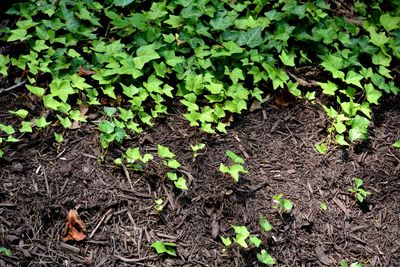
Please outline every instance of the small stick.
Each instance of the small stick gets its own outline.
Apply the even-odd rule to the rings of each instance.
[[[156,255],[148,256],[147,257],[131,259],[120,256],[116,254],[114,254],[114,258],[115,257],[121,260],[122,261],[130,263],[133,262],[138,262],[146,260],[155,259],[153,258],[157,258],[160,256]]]
[[[10,91],[19,87],[25,84],[26,82],[26,80],[23,81],[18,83],[14,85],[7,88],[1,89],[0,90],[0,94]]]
[[[74,246],[64,243],[60,243],[60,248],[64,250],[72,253],[77,254],[79,255],[80,253],[80,249]]]
[[[44,167],[43,169],[43,177],[44,175],[46,189],[49,199],[51,199],[51,193],[47,177]]]
[[[91,239],[94,235],[102,223],[105,219],[107,215],[109,215],[112,211],[112,209],[109,209],[102,217],[98,224],[97,224],[95,228],[91,233],[89,236],[89,239]]]
[[[126,177],[127,177],[129,183],[132,191],[133,191],[133,186],[128,170],[124,164],[121,164]]]

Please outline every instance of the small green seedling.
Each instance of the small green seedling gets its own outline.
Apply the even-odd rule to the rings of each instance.
[[[235,182],[238,182],[239,180],[239,174],[242,173],[248,173],[248,171],[243,167],[244,161],[241,157],[237,156],[235,153],[230,150],[228,150],[227,149],[226,154],[235,164],[234,164],[231,166],[227,166],[222,163],[221,162],[219,170],[223,173],[225,174],[227,173],[231,175]]]
[[[279,213],[289,213],[291,212],[293,207],[293,203],[288,199],[284,198],[284,195],[282,194],[278,194],[280,195],[273,196],[273,202],[276,204],[272,207],[277,210],[278,210]]]
[[[266,233],[272,230],[273,228],[271,223],[262,215],[260,215],[259,219],[259,223],[262,231]]]
[[[258,248],[262,243],[261,239],[254,235],[251,235],[246,226],[239,226],[231,225],[234,230],[236,234],[233,240],[235,243],[244,248],[248,248],[248,242],[254,246]],[[221,239],[223,243],[226,247],[230,246],[232,244],[232,240],[228,237],[220,236]]]
[[[188,190],[187,183],[186,185],[186,180],[183,176],[179,176],[175,173],[171,172],[168,172],[167,175],[168,179],[172,181],[173,181],[174,184],[176,188],[183,190]]]
[[[4,247],[0,247],[0,254],[4,254],[3,255],[8,257],[12,256],[12,252],[8,249]]]
[[[165,207],[164,202],[165,201],[161,198],[159,198],[155,200],[154,203],[154,207],[157,212],[159,212],[163,211],[164,207]]]
[[[358,202],[362,203],[367,196],[371,194],[371,193],[364,190],[362,184],[363,186],[363,182],[361,179],[357,178],[355,178],[354,183],[355,186],[352,188],[348,189],[355,197]]]
[[[267,251],[263,249],[260,253],[257,254],[257,259],[262,263],[266,265],[271,266],[275,264],[276,264],[276,259],[273,258]]]
[[[171,169],[176,170],[181,167],[181,165],[175,158],[175,154],[168,149],[170,148],[160,145],[158,145],[157,150],[158,156],[164,159],[163,164],[164,162],[164,165]],[[167,176],[169,180],[171,180],[174,184],[176,188],[183,190],[188,190],[187,183],[186,185],[186,180],[183,176],[179,176],[174,172],[167,172]]]
[[[327,203],[323,202],[321,202],[319,206],[320,210],[324,212],[328,210],[328,206]]]
[[[198,155],[198,151],[199,151],[205,148],[205,144],[203,143],[198,143],[200,144],[192,145],[191,146],[192,151],[193,153],[193,158],[196,158]]]
[[[396,148],[400,149],[400,139],[396,141],[392,146]]]
[[[176,244],[172,242],[168,242],[156,241],[151,244],[151,247],[155,249],[158,254],[168,254],[173,256],[177,256],[176,251]]]
[[[353,263],[352,263],[349,265],[347,261],[342,259],[342,260],[339,261],[339,263],[340,267],[361,267],[363,266],[362,263],[357,262]]]

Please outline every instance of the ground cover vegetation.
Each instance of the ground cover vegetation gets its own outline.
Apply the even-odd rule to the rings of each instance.
[[[148,164],[157,164],[165,170],[162,179],[168,180],[177,190],[190,190],[189,175],[182,163],[166,144],[157,144],[149,151],[144,152],[138,147],[125,147],[126,141],[152,127],[160,119],[172,114],[179,114],[187,120],[191,126],[209,134],[224,135],[241,115],[258,109],[270,103],[271,97],[280,96],[284,104],[293,96],[324,110],[330,122],[324,140],[313,140],[316,153],[324,154],[338,146],[349,146],[368,139],[373,107],[379,108],[382,98],[399,93],[399,85],[394,78],[399,73],[400,55],[400,2],[393,1],[354,2],[354,12],[358,15],[348,19],[331,9],[331,1],[229,1],[203,0],[151,1],[117,0],[95,1],[91,0],[71,1],[30,0],[15,4],[5,13],[16,22],[0,30],[2,44],[22,46],[18,53],[0,53],[0,77],[20,85],[26,93],[19,100],[23,108],[7,111],[15,117],[12,122],[0,122],[0,158],[12,151],[13,145],[28,135],[52,130],[55,143],[62,144],[68,131],[86,124],[95,124],[99,132],[100,160],[123,170],[146,173]],[[232,237],[221,235],[220,240],[227,250],[236,245],[244,249],[255,249],[258,262],[267,265],[277,264],[264,241],[273,227],[264,216],[260,214],[258,234],[254,234],[244,225],[232,225]],[[244,156],[227,149],[225,158],[220,158],[219,172],[229,178],[227,182],[239,183],[242,174],[249,174]],[[274,192],[273,206],[282,221],[287,220],[295,204],[281,192]],[[364,189],[362,179],[353,177],[354,185],[349,191],[360,205],[372,194]],[[153,240],[151,246],[159,254],[177,256],[176,243]],[[204,143],[186,144],[194,163],[204,150],[208,149]],[[166,204],[161,197],[154,200],[154,209],[161,214]],[[116,147],[124,147],[124,152],[109,161],[109,154]],[[314,68],[316,76],[308,77],[303,75],[301,70]],[[12,253],[8,248],[0,247],[0,253],[8,256]],[[324,202],[319,205],[322,212],[330,208]],[[391,145],[400,149],[400,139]],[[344,259],[340,266],[348,266]],[[362,266],[357,262],[350,266]]]

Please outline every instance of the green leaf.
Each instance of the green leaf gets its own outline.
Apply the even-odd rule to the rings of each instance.
[[[43,88],[35,86],[27,85],[26,86],[26,87],[30,92],[39,97],[42,97],[44,95],[45,91]]]
[[[176,256],[176,249],[175,251],[176,244],[171,242],[168,242],[156,241],[151,244],[151,247],[155,249],[158,254],[162,254],[166,253],[173,256]]]
[[[45,118],[43,117],[38,118],[40,119],[36,119],[35,124],[38,128],[46,128],[49,124],[50,126],[51,122],[47,122]]]
[[[102,133],[109,134],[113,133],[115,128],[115,124],[109,121],[101,121],[98,126],[99,129]]]
[[[135,0],[113,0],[113,4],[116,6],[124,7],[132,3]]]
[[[157,152],[160,157],[163,158],[171,159],[171,158],[175,157],[175,154],[170,151],[168,147],[163,146],[159,144],[158,144],[157,148],[158,150]]]
[[[132,60],[134,60],[135,67],[140,70],[143,69],[144,65],[145,64],[150,61],[156,59],[160,58],[159,54],[155,51],[155,44],[149,44],[151,45],[146,45],[142,46],[136,51],[137,57],[136,57]]]
[[[11,135],[15,133],[15,132],[14,128],[10,125],[5,125],[0,123],[0,131],[2,131],[6,133],[7,135]]]
[[[382,94],[380,91],[376,90],[372,84],[367,84],[366,86],[365,84],[366,96],[369,103],[378,105],[378,101]]]
[[[245,163],[245,162],[242,158],[237,155],[232,151],[230,150],[228,150],[227,149],[226,154],[232,161],[236,163],[241,164]]]
[[[23,133],[27,132],[28,133],[32,133],[32,131],[31,122],[30,122],[25,121],[21,122],[21,128],[18,130]]]
[[[29,114],[27,110],[23,109],[20,109],[16,111],[9,111],[10,113],[18,116],[19,117],[23,119],[26,118],[27,115]]]
[[[7,64],[8,65],[10,61],[9,55],[4,55],[0,54],[0,74],[4,76],[5,77],[7,76],[8,72],[8,68]]]
[[[256,236],[250,236],[249,240],[250,242],[251,243],[256,247],[258,248],[262,243],[262,240],[260,239]]]
[[[319,82],[318,83],[321,87],[323,89],[323,93],[325,94],[334,96],[335,95],[335,91],[339,88],[338,87],[336,84],[329,81],[327,83]]]
[[[399,148],[400,150],[400,139],[396,141],[392,146],[396,148]]]
[[[70,81],[67,80],[55,79],[49,85],[51,93],[55,96],[58,96],[64,103],[67,102],[68,96],[74,94],[75,94],[75,92],[71,86]]]
[[[356,177],[354,181],[356,188],[362,187],[361,186],[363,185],[363,181],[361,179],[357,178]]]
[[[321,143],[319,144],[315,144],[314,146],[318,153],[323,154],[325,154],[327,151],[327,147],[325,143]]]
[[[18,41],[22,41],[26,39],[32,35],[28,35],[27,37],[27,30],[25,29],[13,29],[15,30],[11,30],[11,34],[7,40],[9,42]]]
[[[367,134],[368,124],[369,126],[369,120],[364,117],[357,115],[356,115],[354,119],[351,122],[351,127],[352,127],[349,132],[349,137],[351,142],[352,142],[359,139],[365,139]]]
[[[176,159],[170,159],[166,161],[165,160],[166,165],[170,168],[174,169],[178,169],[181,165]]]
[[[250,48],[254,48],[262,44],[264,41],[261,35],[263,28],[261,27],[257,27],[246,31],[241,31],[237,40],[237,44],[240,46],[248,45]]]
[[[231,239],[228,237],[220,236],[221,240],[224,245],[224,246],[229,247],[232,243]]]
[[[234,25],[235,21],[238,16],[238,14],[234,11],[226,12],[228,11],[224,10],[217,13],[210,22],[210,26],[215,30],[225,30],[231,26]]]
[[[273,228],[271,223],[262,215],[260,215],[259,219],[259,223],[261,227],[261,230],[265,232],[268,232],[272,230],[272,228]]]
[[[389,32],[396,29],[399,29],[400,25],[399,26],[400,20],[400,16],[393,17],[388,13],[387,13],[380,16],[380,22],[386,31]]]
[[[12,254],[11,250],[8,249],[4,247],[0,247],[0,254],[4,254],[3,255],[8,257],[12,256]],[[0,159],[3,155],[1,149],[0,151]]]
[[[54,137],[56,141],[56,142],[61,143],[64,139],[62,135],[55,132],[54,133]]]
[[[49,108],[55,110],[59,110],[57,109],[63,105],[58,101],[54,99],[54,95],[52,94],[47,95],[43,96],[43,103],[46,108]]]
[[[372,63],[376,65],[381,65],[386,67],[390,66],[391,58],[392,60],[391,56],[389,56],[385,55],[382,51],[379,51],[379,53],[375,54],[372,55]],[[372,77],[372,74],[371,75]]]
[[[294,61],[295,55],[291,53],[292,54],[287,54],[283,49],[281,55],[279,55],[280,60],[281,58],[282,63],[288,66],[294,67],[295,65]]]
[[[103,109],[106,114],[108,117],[112,117],[117,111],[117,108],[114,107],[110,107],[104,106]]]
[[[343,135],[336,135],[335,140],[339,145],[345,146],[349,146],[349,143],[345,141],[345,139]]]
[[[370,34],[370,42],[379,47],[383,47],[389,40],[389,39],[384,32],[378,33],[376,32],[376,28],[372,26],[370,26],[367,30]]]
[[[179,178],[175,181],[174,182],[175,187],[182,190],[188,190],[187,184],[186,183],[186,179],[182,177],[177,177]]]
[[[276,261],[266,250],[262,249],[261,252],[257,254],[257,259],[262,263],[266,265],[272,266],[272,265],[276,264]]]
[[[249,247],[248,246],[246,242],[246,239],[250,236],[250,232],[248,231],[247,227],[243,226],[238,226],[232,225],[232,227],[234,230],[236,234],[234,241],[241,246],[245,248]]]
[[[359,87],[360,88],[362,88],[362,86],[360,82],[363,78],[363,76],[351,70],[347,73],[345,81],[346,83],[355,85]]]

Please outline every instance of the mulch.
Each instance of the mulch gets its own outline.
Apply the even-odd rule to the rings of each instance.
[[[368,141],[358,143],[348,148],[332,147],[326,155],[318,155],[313,145],[327,137],[329,123],[323,111],[315,105],[298,102],[283,108],[271,103],[254,112],[236,118],[227,135],[208,135],[190,126],[177,112],[158,121],[155,127],[138,136],[133,136],[121,145],[115,145],[106,153],[100,150],[97,127],[89,122],[78,129],[67,131],[63,144],[54,143],[51,129],[23,138],[21,142],[6,149],[6,155],[0,162],[0,245],[12,249],[12,257],[0,256],[0,266],[260,266],[255,255],[260,251],[254,248],[224,247],[218,237],[234,235],[231,225],[243,225],[262,239],[264,248],[278,261],[277,266],[337,266],[341,258],[350,262],[361,261],[367,266],[396,266],[400,261],[400,152],[391,146],[400,135],[400,97],[388,97],[381,110],[375,110]],[[113,160],[129,147],[140,147],[142,152],[156,154],[157,143],[168,146],[182,164],[181,173],[187,178],[190,189],[184,192],[174,188],[165,177],[167,170],[158,158],[148,164],[143,172],[127,170],[113,164]],[[64,226],[68,210],[77,209],[87,228],[88,238],[80,242],[62,242]],[[228,148],[243,157],[249,173],[242,175],[238,184],[218,171],[221,162],[228,163],[225,152]],[[294,202],[294,210],[288,215],[282,215],[272,208],[272,195],[283,194]],[[366,190],[372,193],[362,205],[356,203],[353,195],[348,191],[356,177],[363,179]],[[177,242],[177,257],[157,255],[150,245],[155,240]],[[1,96],[0,121],[13,122],[6,110],[19,108],[14,102],[15,95],[8,93]],[[261,232],[258,222],[261,214],[273,224],[273,230],[267,234]],[[190,145],[205,142],[206,148],[194,159]],[[166,202],[162,212],[156,212],[154,200],[161,198]],[[327,203],[328,211],[320,210],[320,202]]]

